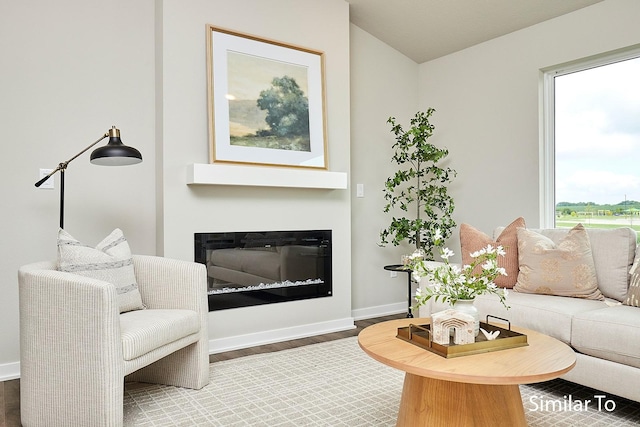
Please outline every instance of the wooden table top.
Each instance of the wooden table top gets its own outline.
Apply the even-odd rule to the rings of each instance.
[[[371,325],[359,333],[358,340],[360,347],[372,358],[384,364],[406,372],[425,377],[441,380],[476,384],[523,384],[540,382],[557,378],[572,369],[576,361],[575,353],[569,346],[554,338],[531,330],[511,326],[513,330],[527,335],[527,346],[447,359],[396,337],[398,328],[414,324],[420,325],[429,323],[429,317],[415,319],[398,319]]]

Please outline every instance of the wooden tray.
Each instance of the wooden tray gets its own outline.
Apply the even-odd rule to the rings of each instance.
[[[507,321],[509,330],[488,323],[488,318],[493,316],[487,316],[487,322],[480,322],[480,327],[489,332],[500,331],[499,336],[494,340],[487,340],[482,331],[476,338],[475,343],[457,345],[453,344],[452,338],[449,345],[443,345],[435,343],[431,339],[431,335],[430,324],[422,325],[411,324],[407,327],[402,327],[398,328],[397,338],[399,338],[446,358],[450,358],[513,348],[527,346],[527,336],[511,330],[510,322]]]

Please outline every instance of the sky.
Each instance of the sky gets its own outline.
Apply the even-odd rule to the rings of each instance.
[[[279,77],[288,76],[294,78],[302,91],[307,95],[308,89],[307,77],[308,71],[307,67],[276,60],[256,56],[232,51],[228,51],[228,85],[229,95],[239,100],[258,100],[261,91],[268,89],[272,86],[272,82],[275,77]]]
[[[555,77],[555,113],[556,185],[556,202],[593,202],[599,204],[616,204],[625,200],[640,200],[640,57],[575,73]]]

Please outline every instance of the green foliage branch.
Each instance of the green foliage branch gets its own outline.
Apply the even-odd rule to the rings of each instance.
[[[453,199],[448,193],[447,185],[456,177],[456,171],[449,167],[441,167],[440,163],[448,156],[448,150],[439,148],[427,141],[433,134],[435,127],[428,121],[436,109],[429,108],[424,112],[417,112],[410,122],[410,127],[406,132],[393,116],[386,121],[392,126],[391,131],[395,136],[396,141],[393,145],[394,153],[391,159],[400,167],[393,176],[388,178],[385,183],[384,194],[385,201],[384,212],[388,213],[395,208],[407,213],[411,210],[416,216],[412,218],[393,216],[390,225],[380,233],[380,243],[383,246],[391,242],[395,247],[405,240],[417,248],[424,250],[426,259],[433,260],[433,251],[436,246],[434,235],[435,230],[439,230],[443,239],[450,237],[456,224],[452,217],[455,205]]]

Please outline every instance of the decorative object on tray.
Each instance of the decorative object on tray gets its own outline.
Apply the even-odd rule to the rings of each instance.
[[[494,338],[489,339],[483,334],[475,338],[475,341],[467,344],[456,344],[451,341],[445,344],[440,344],[436,342],[432,333],[432,325],[428,324],[423,325],[411,324],[406,327],[399,327],[397,333],[396,337],[419,347],[446,358],[452,358],[519,347],[528,346],[527,335],[511,330],[511,324],[508,320],[494,316],[488,315],[486,321],[481,323],[481,328]],[[490,317],[507,323],[507,328],[500,327],[496,325],[488,323]]]
[[[491,341],[496,339],[500,333],[499,329],[492,332],[489,332],[483,328],[480,328],[480,330],[488,341]]]
[[[474,322],[473,331],[474,337],[479,335],[479,313],[477,309],[474,305],[474,299],[461,299],[452,304],[452,309],[458,312],[471,316]]]
[[[449,309],[432,314],[431,322],[432,338],[434,342],[444,345],[448,345],[450,341],[450,330],[453,329],[453,340],[455,345],[464,344],[469,344],[475,342],[474,326],[476,318],[469,314],[453,309]]]

